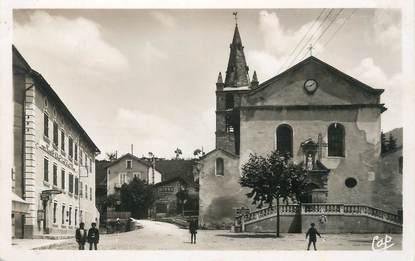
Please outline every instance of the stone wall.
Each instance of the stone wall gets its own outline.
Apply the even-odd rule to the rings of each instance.
[[[293,131],[293,153],[294,161],[298,163],[303,160],[300,143],[311,137],[316,142],[319,134],[321,134],[324,142],[327,142],[327,130],[330,124],[336,122],[342,124],[345,128],[345,157],[328,157],[326,146],[322,151],[322,163],[331,170],[328,177],[328,195],[327,202],[338,203],[359,203],[377,207],[381,207],[378,201],[374,200],[374,195],[381,192],[400,193],[389,187],[385,187],[380,190],[375,190],[375,185],[379,176],[378,167],[380,152],[380,112],[375,107],[349,110],[263,110],[246,110],[241,112],[241,165],[248,160],[249,154],[254,153],[265,155],[276,148],[276,128],[282,124],[289,124]],[[345,187],[345,180],[350,177],[357,179],[357,185],[353,188]]]
[[[234,221],[235,209],[241,207],[252,208],[251,202],[247,199],[246,194],[248,190],[241,187],[239,183],[239,161],[238,157],[225,152],[221,150],[214,150],[201,159],[201,170],[199,176],[199,182],[200,186],[199,195],[199,222],[201,227],[210,228],[217,228],[230,227]],[[215,171],[216,159],[221,157],[224,161],[224,176],[217,176]]]

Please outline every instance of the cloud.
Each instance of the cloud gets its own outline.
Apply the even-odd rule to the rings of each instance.
[[[112,46],[103,39],[99,25],[87,19],[80,17],[74,19],[70,19],[60,16],[53,16],[43,11],[35,11],[29,17],[29,21],[24,24],[14,23],[14,42],[20,50],[35,50],[37,52],[27,52],[32,54],[32,57],[27,57],[31,61],[43,61],[45,56],[52,58],[50,66],[56,66],[66,73],[68,69],[73,73],[79,72],[82,76],[84,72],[101,74],[120,72],[124,70],[128,67],[128,61],[124,55],[116,48]],[[41,67],[47,65],[40,63],[35,65]]]
[[[402,98],[401,94],[403,90],[402,74],[398,73],[388,76],[374,61],[370,56],[366,58],[362,59],[358,65],[349,71],[350,75],[374,88],[381,88],[386,90],[381,97],[381,102],[384,103],[388,110],[382,114],[382,128],[385,130],[389,130],[398,127],[402,127],[403,123],[402,118]]]
[[[311,21],[301,26],[296,30],[289,30],[282,25],[278,16],[275,12],[269,12],[264,10],[259,12],[259,30],[261,33],[264,46],[264,49],[260,50],[252,50],[247,52],[247,58],[251,68],[257,71],[260,81],[265,80],[285,70],[303,59],[307,55],[304,51],[298,54],[303,47],[310,38],[311,34],[306,37],[294,54],[290,58],[289,56],[294,48],[300,41],[307,32],[314,21]],[[322,28],[319,28],[320,22],[316,22],[311,31],[317,35],[321,32]],[[314,48],[315,51],[319,52],[323,51],[323,46],[318,42]],[[312,37],[311,39],[315,39],[317,37]]]
[[[376,9],[374,16],[373,26],[374,30],[375,42],[384,47],[397,49],[400,48],[401,31],[400,22],[400,11],[392,11],[389,9]]]
[[[189,119],[188,124],[177,123],[155,114],[151,114],[135,109],[119,108],[116,113],[115,121],[109,131],[113,137],[117,137],[109,147],[124,149],[122,153],[129,151],[130,144],[134,144],[137,155],[146,154],[151,151],[157,155],[162,156],[174,155],[173,151],[178,147],[182,149],[184,158],[192,156],[194,150],[204,144],[209,144],[213,142],[213,137],[209,137],[204,134],[207,132],[214,133],[214,129],[208,124],[214,121],[215,114],[211,111],[204,112],[197,116],[197,120]],[[205,147],[204,150],[207,151],[213,147],[212,145],[209,147]]]
[[[155,59],[159,60],[168,58],[167,54],[162,51],[158,48],[152,43],[148,41],[147,41],[143,49],[140,54],[141,54],[141,56],[145,61],[150,62],[154,61]]]
[[[280,59],[276,58],[275,56],[268,53],[268,52],[256,50],[252,50],[247,52],[247,59],[249,62],[250,67],[257,71],[258,76],[260,81],[264,81],[276,75],[278,71],[285,59],[285,56]],[[253,74],[253,71],[250,73]]]
[[[288,55],[306,33],[314,22],[312,21],[303,25],[297,30],[289,30],[284,28],[275,12],[260,11],[259,16],[259,29],[262,34],[265,47],[266,50],[277,56]],[[316,22],[311,32],[314,32],[316,36],[321,33],[321,28],[319,28],[320,22]],[[305,40],[308,40],[310,35],[309,34]],[[322,48],[319,45],[318,48]],[[304,41],[301,43],[304,44]]]
[[[164,26],[168,28],[174,28],[176,25],[176,21],[171,15],[158,11],[154,11],[156,12],[152,12],[152,16],[159,22]]]

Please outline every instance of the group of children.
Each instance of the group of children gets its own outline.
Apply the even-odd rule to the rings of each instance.
[[[99,231],[96,227],[96,223],[95,222],[91,223],[91,227],[88,231],[84,228],[85,224],[82,222],[81,224],[80,222],[80,227],[76,230],[75,237],[79,247],[79,250],[84,250],[85,248],[85,244],[88,240],[89,245],[89,249],[90,251],[94,247],[95,250],[97,250],[97,245],[99,242]]]

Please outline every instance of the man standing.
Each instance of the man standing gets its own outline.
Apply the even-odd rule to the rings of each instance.
[[[189,229],[189,230],[191,234],[191,243],[194,244],[192,243],[196,244],[196,236],[198,227],[198,223],[196,218],[194,218],[190,220]]]
[[[85,245],[87,238],[87,232],[85,228],[84,230],[84,223],[82,222],[81,221],[80,226],[77,230],[76,228],[76,236],[75,234],[76,240],[79,246],[79,250],[84,250]]]
[[[99,242],[99,232],[97,228],[96,227],[96,223],[94,222],[90,225],[93,226],[89,229],[88,234],[89,250],[92,250],[92,246],[94,245],[94,249],[97,250],[97,245]]]
[[[316,247],[316,243],[317,239],[316,235],[318,235],[321,239],[321,236],[317,230],[315,228],[315,224],[313,223],[311,223],[311,227],[309,229],[306,234],[306,240],[308,236],[309,237],[309,241],[307,249],[308,251],[312,242],[315,250],[317,250]]]

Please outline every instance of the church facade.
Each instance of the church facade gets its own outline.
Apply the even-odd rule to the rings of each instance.
[[[239,181],[242,166],[248,159],[250,154],[266,155],[272,151],[277,150],[292,157],[293,161],[307,168],[312,181],[312,191],[303,199],[303,203],[322,205],[327,204],[359,204],[391,213],[396,213],[402,209],[402,176],[395,173],[383,173],[381,165],[381,114],[387,109],[379,100],[384,90],[373,88],[349,76],[315,57],[311,56],[276,76],[260,84],[255,71],[250,79],[238,26],[236,25],[232,42],[230,46],[230,56],[224,81],[220,72],[216,85],[216,149],[202,157],[199,177],[200,187],[199,223],[206,228],[230,227],[234,222],[236,209],[246,208],[253,212],[256,208],[246,196],[248,190],[240,186]],[[386,180],[396,180],[401,186],[388,187]]]

